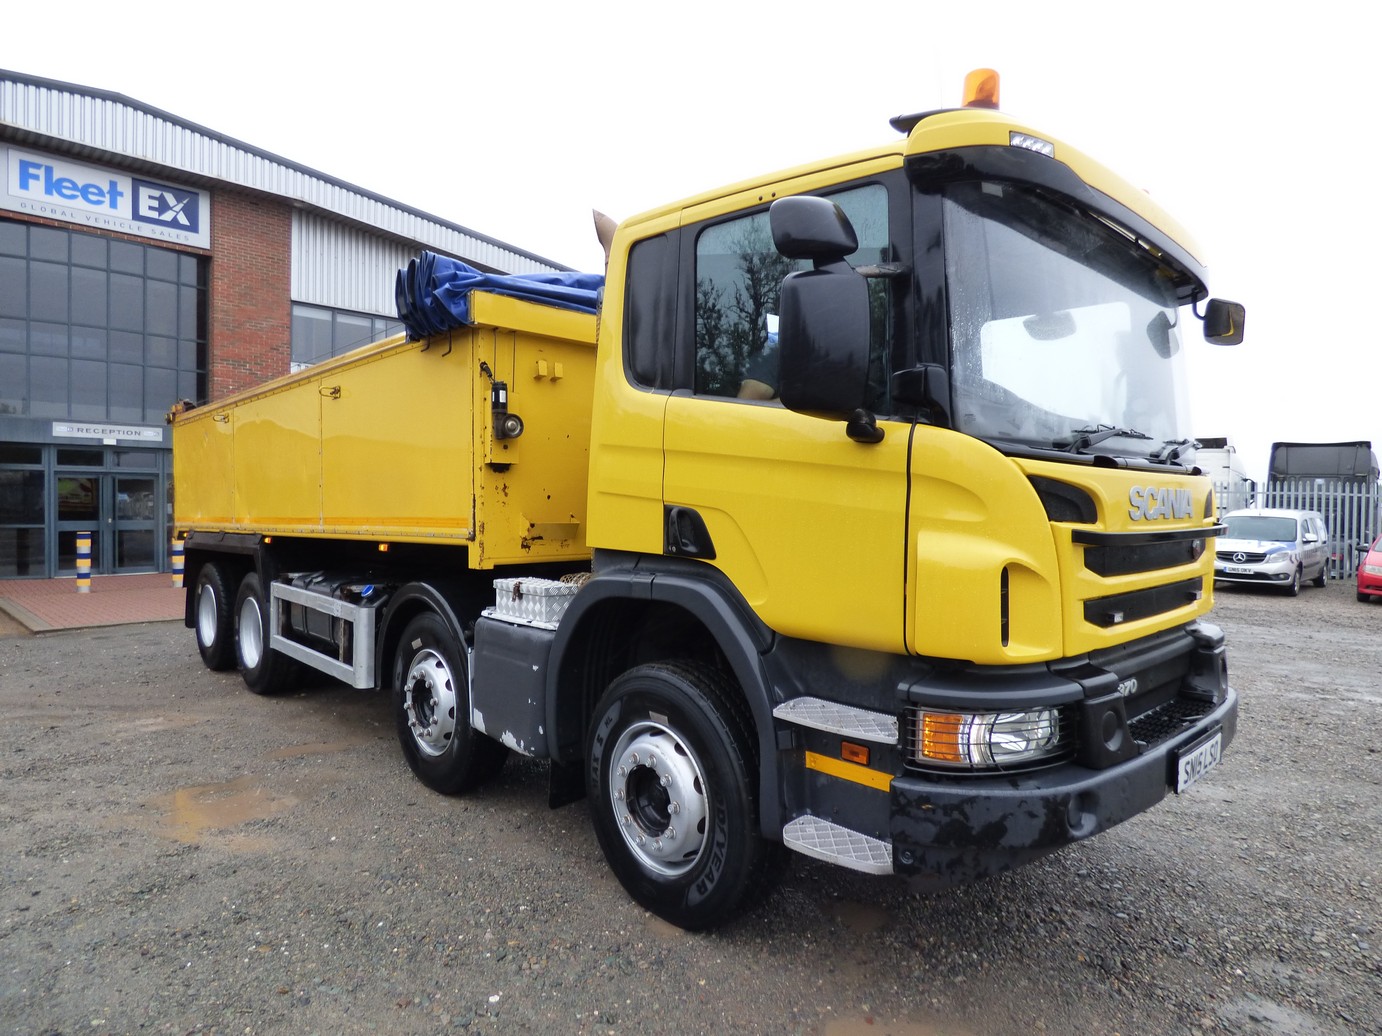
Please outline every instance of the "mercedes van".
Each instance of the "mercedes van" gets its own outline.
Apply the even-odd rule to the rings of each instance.
[[[1302,581],[1308,580],[1321,588],[1326,584],[1329,559],[1328,535],[1323,516],[1315,511],[1261,508],[1247,508],[1227,512],[1221,520],[1227,531],[1216,540],[1215,583],[1241,583],[1273,586],[1292,596],[1298,594]]]

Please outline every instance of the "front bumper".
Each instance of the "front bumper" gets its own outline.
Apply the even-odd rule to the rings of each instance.
[[[1265,584],[1288,584],[1299,566],[1292,560],[1270,561],[1254,564],[1227,565],[1216,561],[1214,573],[1214,581],[1224,583]]]
[[[912,773],[893,779],[891,786],[892,808],[891,833],[894,871],[927,886],[939,887],[977,880],[1016,867],[1108,829],[1155,805],[1175,787],[1176,753],[1218,728],[1225,749],[1236,733],[1237,695],[1230,687],[1224,701],[1184,732],[1126,761],[1098,771],[1074,764],[999,777],[943,779]]]

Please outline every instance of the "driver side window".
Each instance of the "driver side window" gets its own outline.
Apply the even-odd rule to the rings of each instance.
[[[694,319],[695,337],[695,393],[703,395],[773,400],[777,392],[776,322],[781,281],[791,272],[810,268],[809,261],[790,261],[778,253],[773,244],[767,210],[708,226],[696,238]],[[847,260],[856,267],[884,262],[889,256],[887,190],[882,184],[872,184],[825,196],[840,206],[852,222],[861,245]],[[880,385],[886,383],[889,300],[887,279],[869,280],[875,364]]]

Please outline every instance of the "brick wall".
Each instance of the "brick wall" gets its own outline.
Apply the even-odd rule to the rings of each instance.
[[[213,202],[212,242],[214,258],[210,262],[209,325],[209,396],[214,400],[289,372],[291,357],[291,210],[281,202],[228,192],[216,192]]]

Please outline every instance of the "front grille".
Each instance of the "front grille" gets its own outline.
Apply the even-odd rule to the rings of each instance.
[[[1118,575],[1133,574],[1192,564],[1198,560],[1203,551],[1203,540],[1197,546],[1195,541],[1185,541],[1149,544],[1121,547],[1087,547],[1084,553],[1085,567],[1091,571],[1105,577]]]
[[[1100,576],[1109,577],[1155,571],[1194,564],[1202,557],[1209,543],[1209,538],[1220,533],[1220,526],[1157,532],[1112,533],[1078,529],[1072,531],[1072,543],[1084,546],[1083,561],[1086,569]]]
[[[1201,599],[1203,595],[1203,580],[1198,577],[1166,585],[1088,600],[1084,606],[1085,620],[1093,625],[1106,628],[1166,613]]]
[[[1216,556],[1219,561],[1234,564],[1259,564],[1266,560],[1266,554],[1261,552],[1231,551],[1217,551]]]
[[[1153,746],[1174,737],[1210,713],[1215,706],[1212,702],[1199,699],[1176,698],[1129,722],[1129,729],[1134,739],[1147,746]]]

